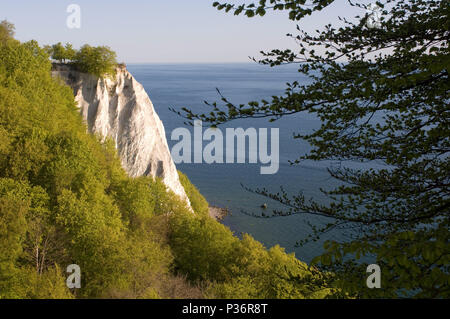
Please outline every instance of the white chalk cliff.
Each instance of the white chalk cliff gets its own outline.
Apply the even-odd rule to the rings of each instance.
[[[75,98],[83,118],[86,122],[90,132],[110,137],[115,142],[123,167],[131,177],[146,176],[150,175],[160,177],[168,188],[183,199],[189,202],[184,189],[180,182],[176,167],[172,159],[166,138],[163,124],[155,111],[151,101],[144,89],[124,67],[118,68],[116,76],[111,79],[100,79],[92,75],[76,71],[67,65],[54,65],[52,75],[63,79],[67,84],[73,88]]]

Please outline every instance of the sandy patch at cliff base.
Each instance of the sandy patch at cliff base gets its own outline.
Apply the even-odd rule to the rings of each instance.
[[[221,208],[216,206],[210,206],[209,209],[209,214],[210,216],[218,221],[221,221],[224,217],[228,215],[229,211],[229,210],[225,208]]]

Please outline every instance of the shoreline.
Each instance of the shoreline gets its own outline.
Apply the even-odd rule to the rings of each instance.
[[[229,210],[230,209],[214,206],[209,206],[209,213],[210,217],[220,222],[221,221],[230,213]]]

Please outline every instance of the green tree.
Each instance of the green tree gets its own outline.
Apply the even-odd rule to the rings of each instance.
[[[64,48],[65,50],[65,56],[64,54],[65,60],[72,61],[75,59],[76,54],[76,50],[74,49],[72,44],[68,43],[67,42]]]
[[[8,40],[13,38],[15,33],[15,29],[14,24],[11,23],[6,20],[4,20],[0,22],[0,44],[3,43],[4,43]]]
[[[72,44],[68,43],[67,42],[65,46],[60,42],[51,46],[44,46],[44,51],[48,53],[48,54],[51,58],[60,62],[61,63],[66,63],[75,59],[76,54],[76,50],[74,49]]]
[[[19,270],[17,267],[16,261],[22,253],[23,249],[23,244],[26,234],[26,223],[25,216],[27,208],[27,203],[18,196],[15,196],[6,190],[0,194],[0,298],[11,298],[18,297],[15,287],[18,282]],[[9,181],[11,186],[14,181]],[[3,179],[1,183],[3,187]]]
[[[322,190],[331,200],[327,204],[306,198],[301,194],[293,197],[282,191],[276,195],[265,189],[256,189],[256,193],[275,199],[286,206],[286,210],[276,215],[308,214],[319,216],[324,219],[324,226],[314,225],[311,235],[300,242],[302,244],[334,229],[351,231],[351,239],[331,240],[325,244],[325,254],[314,260],[335,273],[335,284],[345,288],[342,292],[357,296],[382,296],[449,297],[450,234],[449,225],[450,189],[450,164],[449,55],[450,2],[437,0],[389,0],[377,3],[381,10],[380,28],[370,28],[367,23],[369,14],[355,20],[343,19],[343,26],[326,25],[314,36],[298,28],[298,34],[288,35],[298,41],[299,47],[297,51],[277,49],[262,53],[261,64],[273,66],[294,63],[298,64],[300,73],[310,77],[311,84],[295,82],[289,84],[284,94],[270,99],[235,106],[223,97],[224,105],[212,102],[212,113],[197,114],[184,107],[182,115],[191,120],[198,119],[216,125],[240,118],[267,118],[273,121],[283,117],[304,112],[315,114],[322,122],[322,126],[311,134],[299,132],[296,137],[308,141],[313,148],[309,153],[294,160],[293,165],[305,160],[357,161],[370,164],[377,161],[386,165],[379,169],[352,169],[345,165],[339,168],[328,168],[332,177],[342,182],[342,187]],[[251,17],[264,16],[267,10],[287,11],[291,20],[295,21],[328,7],[334,0],[263,0],[256,4],[239,5],[214,2],[215,8]],[[362,257],[375,258],[382,271],[382,289],[368,289],[365,285],[365,266]],[[364,10],[368,8],[361,3],[349,4]]]
[[[60,63],[64,63],[66,59],[66,51],[64,46],[63,46],[60,41],[59,43],[53,45],[51,49],[51,58],[60,62]]]

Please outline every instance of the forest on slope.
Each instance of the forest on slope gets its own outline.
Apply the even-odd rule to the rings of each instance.
[[[51,77],[51,62],[48,52],[35,41],[22,43],[12,38],[14,26],[5,22],[0,25],[0,298],[307,298],[319,298],[332,295],[335,289],[323,286],[332,275],[322,273],[300,261],[279,246],[268,249],[248,235],[238,238],[227,228],[208,216],[206,200],[183,174],[181,180],[191,201],[195,214],[158,179],[149,177],[129,178],[122,167],[112,142],[88,133],[75,104],[71,88]],[[69,289],[66,285],[66,267],[72,264],[80,265],[81,273],[81,289]]]

